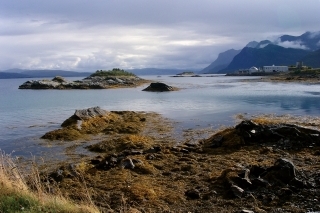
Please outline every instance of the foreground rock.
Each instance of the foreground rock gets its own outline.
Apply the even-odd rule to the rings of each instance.
[[[154,113],[139,112],[127,111],[106,111],[98,107],[93,107],[93,108],[78,110],[75,111],[74,115],[64,121],[61,125],[62,128],[48,132],[40,138],[42,139],[57,140],[68,141],[72,141],[80,139],[87,138],[94,135],[101,134],[107,135],[118,134],[137,134],[142,131],[146,123],[147,118],[154,116],[154,120],[158,116]]]
[[[287,124],[259,124],[254,122],[250,120],[244,120],[233,129],[227,129],[218,134],[213,136],[205,141],[208,146],[215,147],[223,146],[224,147],[236,148],[240,146],[247,145],[258,144],[268,146],[273,146],[278,148],[292,150],[296,150],[304,148],[312,147],[320,145],[320,131],[312,129],[302,127],[302,126]],[[233,136],[232,140],[229,139]]]
[[[145,91],[158,92],[173,91],[177,90],[177,88],[172,87],[165,84],[164,83],[156,82],[157,83],[152,83],[146,88],[142,90]]]
[[[88,160],[62,166],[47,175],[50,181],[59,182],[59,191],[69,194],[71,198],[81,200],[81,195],[86,193],[90,188],[92,201],[104,212],[121,212],[124,204],[143,212],[291,212],[314,212],[320,210],[319,198],[320,194],[320,156],[319,131],[294,125],[284,124],[263,124],[245,120],[234,127],[223,130],[213,135],[207,139],[179,144],[168,143],[171,139],[163,137],[162,133],[156,136],[142,128],[138,132],[118,131],[109,138],[86,147],[92,152],[96,152],[96,156]],[[115,116],[109,124],[102,132],[114,131],[119,126]],[[125,117],[136,117],[130,112],[117,112],[120,120],[130,121]],[[163,128],[160,121],[143,126],[152,126],[156,132]],[[150,118],[146,116],[131,122],[139,124],[148,122]],[[102,115],[97,115],[87,121],[93,120]],[[111,115],[115,112],[108,112],[107,115]],[[103,119],[109,118],[102,114]],[[82,186],[85,180],[86,187]]]
[[[104,89],[121,87],[135,87],[148,82],[148,81],[135,76],[122,76],[114,77],[94,76],[90,76],[81,80],[73,81],[69,81],[61,77],[56,77],[51,80],[31,80],[26,82],[19,86],[19,89]]]

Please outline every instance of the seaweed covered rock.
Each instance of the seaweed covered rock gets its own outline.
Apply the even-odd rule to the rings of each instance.
[[[62,128],[51,131],[42,136],[43,139],[56,140],[71,141],[83,138],[88,138],[88,136],[99,134],[105,135],[124,134],[139,134],[145,127],[147,122],[150,120],[150,122],[156,122],[156,113],[137,112],[129,111],[108,111],[104,110],[99,107],[93,107],[86,109],[76,110],[74,114],[63,122],[61,125]]]
[[[144,91],[159,92],[170,91],[174,91],[175,89],[173,87],[169,86],[166,84],[158,82],[154,83],[152,83],[146,88],[142,90]]]
[[[209,147],[215,148],[216,147],[229,147],[238,148],[239,146],[246,145],[255,144],[274,145],[279,148],[284,149],[298,149],[320,145],[320,131],[303,127],[298,125],[279,123],[281,124],[259,124],[254,122],[250,120],[244,120],[233,128],[226,129],[212,136],[203,142]]]

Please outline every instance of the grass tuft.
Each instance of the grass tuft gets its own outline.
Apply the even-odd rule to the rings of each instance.
[[[26,171],[20,168],[13,157],[1,151],[0,154],[0,212],[12,213],[21,212],[37,213],[44,212],[69,213],[94,213],[100,211],[89,201],[77,204],[65,198],[60,192],[53,193],[49,190],[50,188],[49,183],[45,183],[41,182],[39,172],[35,163],[32,163],[30,170]]]

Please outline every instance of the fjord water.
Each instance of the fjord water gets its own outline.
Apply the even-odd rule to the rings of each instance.
[[[196,77],[142,76],[147,79],[159,81],[180,88],[180,91],[156,93],[142,91],[147,85],[136,88],[93,90],[19,90],[18,86],[29,79],[0,79],[0,149],[8,153],[14,150],[16,154],[24,155],[28,153],[39,154],[43,151],[42,142],[39,138],[47,131],[59,128],[61,123],[73,114],[75,110],[98,106],[106,110],[117,110],[150,111],[156,112],[176,122],[180,129],[209,127],[216,128],[222,125],[234,125],[234,114],[245,113],[249,115],[274,113],[278,115],[289,114],[300,116],[320,116],[320,84],[308,85],[310,84],[254,82],[245,81],[250,77],[230,77],[217,75],[213,77]],[[76,80],[76,78],[69,78],[69,80]]]

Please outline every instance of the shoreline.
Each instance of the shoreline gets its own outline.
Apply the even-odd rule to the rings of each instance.
[[[310,182],[314,187],[306,187],[298,181],[311,181],[300,175],[307,173],[311,176],[317,177],[317,171],[320,167],[320,150],[318,141],[313,147],[299,145],[299,150],[294,143],[290,149],[286,143],[282,144],[275,141],[268,143],[253,143],[245,144],[248,139],[241,139],[241,135],[245,130],[237,131],[238,128],[248,128],[241,124],[249,119],[238,115],[239,123],[235,126],[212,131],[209,136],[202,139],[193,137],[200,133],[193,129],[186,132],[187,136],[182,142],[177,144],[171,133],[173,125],[170,120],[162,120],[161,116],[153,113],[139,113],[127,111],[121,111],[111,115],[114,125],[107,127],[108,131],[107,137],[99,139],[100,132],[97,136],[97,143],[86,147],[95,153],[95,157],[79,158],[74,162],[69,162],[58,165],[53,165],[44,177],[50,177],[50,180],[59,183],[59,190],[71,198],[77,200],[84,189],[78,176],[80,173],[88,188],[90,187],[93,202],[103,211],[119,211],[123,206],[123,198],[129,208],[142,212],[148,210],[153,212],[174,211],[223,211],[236,212],[242,209],[248,209],[257,212],[267,212],[280,208],[285,211],[296,212],[306,211],[312,208],[320,208],[312,198],[320,195],[318,182]],[[249,170],[252,174],[256,172],[252,168],[266,169],[270,170],[279,159],[287,159],[292,162],[297,173],[296,178],[298,182],[290,183],[288,189],[280,183],[285,180],[274,179],[270,176],[262,176],[267,183],[274,186],[268,187],[265,182],[257,183],[253,176],[246,180],[258,188],[251,188],[243,181],[242,172]],[[285,124],[298,125],[293,128],[304,126],[312,129],[320,127],[320,119],[310,120],[287,116],[273,117],[267,115],[250,118],[254,123],[267,127],[271,125],[283,125],[288,128]],[[116,120],[115,115],[122,117],[119,121],[123,119],[128,119],[134,122],[137,126],[142,128],[137,132],[133,131],[135,125],[130,123],[133,129],[121,133],[117,127],[124,125]],[[235,184],[242,189],[233,190],[231,184]],[[257,125],[247,132],[259,131]],[[313,189],[313,193],[305,194],[304,190]],[[74,149],[69,149],[69,153],[72,157]],[[274,175],[278,175],[278,170],[272,170]],[[285,199],[283,197],[284,193],[289,193]],[[61,175],[57,175],[57,171],[62,171]],[[71,140],[63,143],[73,143]],[[303,194],[304,200],[299,199]],[[49,168],[42,168],[44,171]],[[290,134],[286,137],[291,138]],[[291,140],[295,141],[294,136]]]

